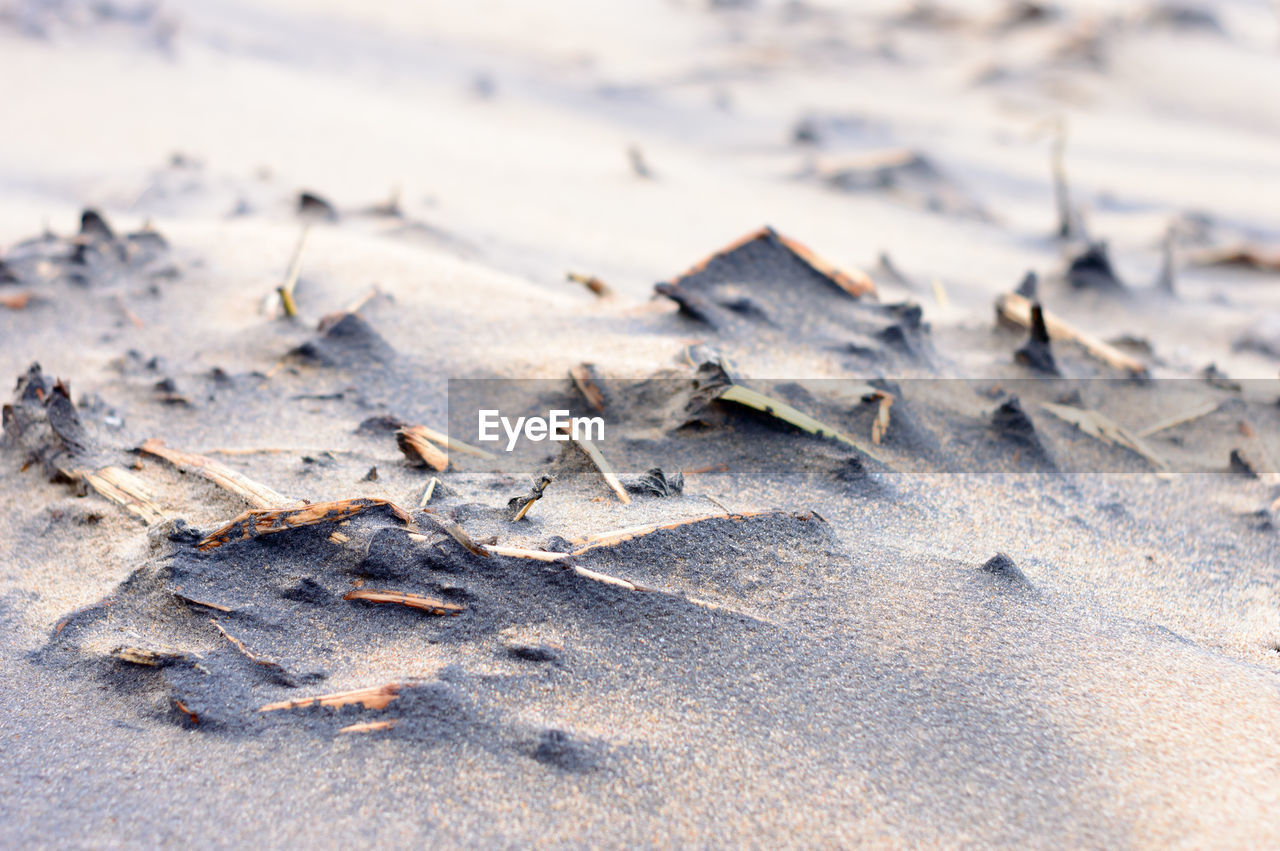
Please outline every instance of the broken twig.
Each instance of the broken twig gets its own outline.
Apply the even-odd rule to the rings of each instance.
[[[463,606],[446,602],[438,599],[410,592],[359,588],[342,595],[344,600],[353,601],[361,601],[378,604],[393,603],[420,610],[435,615],[456,615],[465,610]]]
[[[277,289],[285,315],[292,318],[298,315],[294,294],[300,271],[302,255],[306,244],[310,229],[310,221],[304,223],[297,243],[284,281]]]
[[[605,481],[618,497],[621,502],[630,505],[631,499],[613,469],[594,442],[584,437],[574,437],[574,441],[579,445],[598,469]]]
[[[1043,311],[1044,323],[1050,337],[1055,340],[1068,340],[1080,345],[1089,354],[1096,359],[1111,366],[1139,375],[1146,374],[1147,368],[1145,364],[1104,341],[1073,326],[1048,311]],[[998,319],[1029,331],[1033,322],[1031,300],[1014,293],[1006,293],[997,297],[996,306]]]
[[[346,520],[375,508],[387,508],[400,521],[411,527],[413,523],[411,516],[403,509],[388,500],[376,498],[356,498],[329,502],[316,503],[296,508],[260,509],[246,511],[230,522],[206,537],[196,545],[198,550],[208,551],[237,540],[243,540],[322,523]]]
[[[1143,440],[1098,411],[1051,403],[1041,403],[1044,409],[1064,421],[1072,424],[1085,433],[1101,441],[1126,448],[1140,455],[1159,470],[1168,471],[1168,465],[1160,456],[1147,446]]]
[[[316,706],[337,708],[358,703],[368,709],[381,710],[397,698],[406,684],[397,681],[378,686],[374,686],[342,692],[270,703],[259,708],[258,712],[265,712]]]
[[[281,508],[298,505],[300,501],[282,495],[267,486],[257,482],[214,460],[204,456],[167,447],[163,440],[151,438],[138,447],[141,452],[164,459],[184,472],[194,472],[221,488],[237,495],[246,503],[255,508]]]

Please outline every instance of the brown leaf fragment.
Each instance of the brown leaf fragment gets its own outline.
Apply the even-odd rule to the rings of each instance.
[[[1193,256],[1190,261],[1197,266],[1229,266],[1267,272],[1280,272],[1280,250],[1266,250],[1246,244],[1221,248],[1210,249]]]
[[[350,601],[361,601],[378,604],[388,603],[399,604],[435,615],[456,615],[464,611],[465,607],[438,599],[410,592],[359,588],[344,594],[343,599]]]
[[[197,714],[188,708],[184,702],[175,698],[173,701],[175,707],[187,716],[193,725],[199,725],[199,718]]]
[[[403,509],[388,500],[377,498],[355,498],[344,500],[316,503],[296,508],[262,509],[246,511],[230,522],[209,535],[197,544],[197,550],[208,551],[231,542],[318,524],[346,520],[373,509],[384,508],[390,510],[394,517],[409,526],[413,526],[411,516]]]
[[[566,277],[568,281],[581,284],[596,296],[602,298],[606,298],[612,296],[613,290],[603,281],[597,277],[584,275],[579,273],[569,272]]]

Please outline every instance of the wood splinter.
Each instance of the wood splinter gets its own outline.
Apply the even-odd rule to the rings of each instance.
[[[146,441],[139,447],[139,451],[165,460],[185,473],[195,473],[223,489],[236,495],[253,508],[272,509],[301,505],[301,501],[284,496],[267,486],[251,479],[219,462],[204,456],[167,447],[163,440],[153,438]]]
[[[631,499],[612,467],[594,442],[584,437],[574,437],[573,439],[586,454],[597,468],[608,485],[614,492],[623,504],[630,504]]]
[[[290,262],[289,268],[284,281],[277,289],[283,311],[287,317],[293,318],[298,315],[294,294],[300,273],[302,255],[309,235],[310,223],[308,222],[302,226],[301,232]]]
[[[393,729],[398,722],[398,719],[386,719],[388,720],[361,722],[355,723],[338,729],[338,734],[345,734],[372,732]]]
[[[1079,345],[1092,357],[1111,366],[1138,375],[1145,375],[1148,371],[1146,365],[1112,345],[1071,325],[1048,311],[1041,311],[1045,327],[1051,339],[1072,341]],[[997,317],[1001,321],[1029,331],[1033,325],[1032,302],[1025,297],[1014,293],[1006,293],[997,297],[996,304]]]
[[[529,494],[522,496],[513,497],[508,503],[508,510],[512,516],[512,522],[518,522],[524,518],[534,503],[543,497],[545,489],[554,479],[550,476],[542,474],[533,484]]]
[[[361,601],[378,604],[393,603],[416,609],[435,615],[457,615],[465,610],[464,606],[446,602],[439,599],[410,592],[358,588],[343,595],[343,600],[354,601]]]
[[[259,708],[257,712],[265,712],[319,706],[337,708],[358,703],[367,709],[381,710],[397,698],[402,690],[408,684],[401,682],[392,682],[386,684],[336,693],[269,703]]]
[[[208,551],[235,541],[249,539],[322,523],[343,521],[375,508],[386,508],[399,520],[411,528],[413,525],[412,517],[403,509],[388,500],[376,498],[356,498],[329,502],[315,503],[297,508],[262,509],[246,511],[199,542],[195,547],[201,551]]]

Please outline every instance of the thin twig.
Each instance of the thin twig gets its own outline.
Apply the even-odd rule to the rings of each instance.
[[[1147,374],[1147,367],[1142,362],[1098,338],[1077,328],[1048,311],[1042,311],[1045,324],[1051,340],[1067,340],[1075,342],[1094,358],[1114,367],[1139,375]],[[1032,304],[1030,300],[1015,293],[1006,293],[997,297],[996,304],[997,315],[1000,320],[1024,329],[1030,329],[1032,322]]]
[[[294,251],[284,283],[277,288],[285,315],[289,317],[296,317],[298,313],[294,297],[294,293],[300,272],[302,255],[306,244],[310,229],[310,221],[302,224],[302,229]]]
[[[342,599],[350,601],[361,601],[378,604],[393,603],[427,612],[434,615],[456,615],[465,610],[463,606],[410,592],[359,588],[344,594]]]
[[[381,710],[396,699],[407,683],[393,682],[378,686],[374,686],[342,692],[270,703],[259,708],[258,712],[265,712],[314,706],[337,708],[358,703],[368,709]]]
[[[281,508],[301,504],[300,500],[289,498],[262,484],[214,460],[204,456],[167,447],[162,440],[152,438],[140,445],[139,451],[164,459],[184,472],[196,473],[219,487],[236,495],[253,508]]]
[[[441,483],[438,477],[432,476],[425,488],[419,501],[419,508],[424,507],[430,502],[436,488]]]
[[[583,450],[595,465],[608,485],[615,493],[623,504],[630,504],[631,499],[611,466],[594,442],[584,437],[575,437],[575,441]]]
[[[1152,436],[1160,432],[1191,422],[1215,412],[1221,407],[1221,402],[1215,402],[1203,408],[1155,424],[1137,432],[1138,436],[1144,438]]]

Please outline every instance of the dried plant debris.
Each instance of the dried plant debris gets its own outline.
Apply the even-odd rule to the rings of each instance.
[[[162,440],[152,438],[139,447],[140,452],[162,458],[185,472],[194,472],[221,488],[239,496],[246,504],[258,509],[279,508],[300,504],[300,501],[282,495],[265,485],[257,482],[219,462],[201,455],[168,448]]]
[[[1206,266],[1232,267],[1263,272],[1280,272],[1280,249],[1272,248],[1265,248],[1248,244],[1240,244],[1234,246],[1207,249],[1191,256],[1190,261],[1193,265]]]
[[[1091,290],[1103,292],[1121,292],[1125,290],[1125,286],[1118,277],[1112,265],[1106,243],[1096,242],[1089,245],[1071,260],[1066,273],[1066,278],[1071,287],[1080,290]]]
[[[858,297],[874,293],[874,286],[865,274],[839,271],[798,244],[767,228],[750,234],[667,283],[657,285],[656,292],[676,302],[684,316],[738,346],[767,350],[804,348],[845,354],[851,368],[925,367],[935,357],[920,307],[913,304],[879,304]]]
[[[149,227],[119,236],[99,211],[88,209],[82,213],[79,233],[65,239],[50,233],[17,243],[4,257],[2,277],[9,283],[20,283],[38,290],[58,282],[64,282],[94,290],[104,290],[119,295],[120,288],[132,283],[149,285],[175,277],[178,273],[170,258],[169,244],[160,233]]]
[[[514,497],[509,500],[507,507],[510,518],[513,522],[523,520],[534,503],[542,498],[545,490],[552,483],[553,477],[546,475],[542,475],[535,480],[528,495]]]
[[[594,365],[589,363],[582,363],[571,367],[569,371],[575,386],[593,410],[598,411],[604,411],[605,400],[599,384],[599,379]]]
[[[322,524],[334,524],[371,510],[384,510],[404,524],[412,526],[412,518],[407,512],[387,500],[374,498],[355,498],[328,502],[314,503],[297,508],[263,509],[247,511],[229,523],[202,539],[196,547],[202,551],[208,551],[236,541],[242,541],[304,527]]]
[[[277,288],[283,314],[287,317],[297,317],[298,313],[294,294],[300,276],[303,253],[305,249],[310,232],[309,222],[302,227],[283,281]]]
[[[297,214],[307,220],[316,221],[336,221],[338,217],[337,209],[333,204],[323,197],[311,191],[304,191],[299,194],[297,208]]]
[[[1147,445],[1143,439],[1096,410],[1085,409],[1056,403],[1043,403],[1042,407],[1051,414],[1075,426],[1085,433],[1104,442],[1131,450],[1144,458],[1155,468],[1167,472],[1168,466],[1164,459]]]
[[[580,284],[596,296],[600,298],[606,298],[613,296],[613,290],[603,281],[597,277],[585,275],[573,272],[569,272],[566,277],[569,282]]]
[[[1037,373],[1056,376],[1060,374],[1052,353],[1049,335],[1041,306],[1037,303],[1032,303],[1031,310],[1030,338],[1015,353],[1015,360]]]
[[[938,213],[987,220],[991,218],[982,205],[948,176],[928,157],[919,151],[895,149],[851,156],[820,158],[814,166],[815,177],[832,187],[847,192],[881,192],[910,204]]]
[[[887,460],[876,451],[831,426],[824,423],[784,402],[766,395],[734,381],[719,363],[706,363],[700,367],[698,375],[698,390],[690,404],[695,406],[712,401],[730,402],[758,411],[813,435],[836,440],[883,464],[887,464]],[[872,394],[879,394],[874,388],[868,388]]]
[[[425,466],[440,472],[446,470],[449,465],[448,454],[429,439],[420,427],[411,426],[395,431],[396,443],[409,464],[413,466]]]
[[[680,495],[684,489],[684,474],[679,471],[669,475],[664,472],[660,467],[653,467],[640,476],[628,477],[623,477],[622,482],[627,491],[634,494],[645,494],[660,497],[668,497]]]
[[[17,466],[24,470],[37,464],[50,480],[83,484],[148,524],[160,521],[166,515],[152,495],[150,487],[138,476],[111,462],[114,454],[96,440],[70,395],[70,389],[64,381],[52,382],[46,378],[38,364],[33,364],[18,381],[13,403],[3,406],[4,447],[21,455]]]
[[[350,601],[361,601],[374,604],[397,604],[436,615],[456,615],[465,610],[464,606],[446,602],[436,598],[410,592],[359,588],[345,593],[342,599]]]
[[[526,681],[468,671],[475,661],[499,653],[512,664],[556,662],[589,676],[593,667],[632,664],[610,651],[659,630],[676,634],[696,628],[714,645],[731,646],[810,589],[815,565],[848,559],[826,524],[812,513],[775,511],[691,518],[580,538],[576,555],[550,553],[479,560],[438,545],[433,536],[404,534],[371,511],[353,515],[342,528],[352,545],[333,549],[321,530],[286,536],[241,536],[236,544],[203,551],[182,542],[160,549],[105,599],[64,619],[39,655],[40,663],[126,691],[157,717],[204,732],[255,734],[282,726],[322,738],[375,730],[416,741],[473,740],[538,759],[536,742],[554,740],[542,756],[561,769],[569,751],[607,756],[610,750],[576,734],[552,735],[521,720],[544,691],[509,687]],[[514,636],[541,636],[535,624],[554,625],[551,637],[514,641]],[[393,584],[363,583],[369,573],[398,577]],[[546,698],[554,702],[561,682],[548,679]],[[423,662],[440,672],[423,680]],[[218,600],[220,608],[212,611],[197,600]],[[771,558],[753,558],[763,547]],[[377,545],[377,567],[369,562]]]
[[[628,504],[632,501],[626,490],[622,485],[613,468],[595,442],[583,436],[575,436],[572,441],[580,447],[600,473],[605,482],[623,504]]]
[[[1143,362],[1095,336],[1079,329],[1048,311],[1041,312],[1047,334],[1054,340],[1069,341],[1081,346],[1090,356],[1108,365],[1135,375],[1147,374],[1147,366]],[[1032,302],[1018,294],[1006,293],[996,299],[997,321],[1030,331],[1033,323]]]

